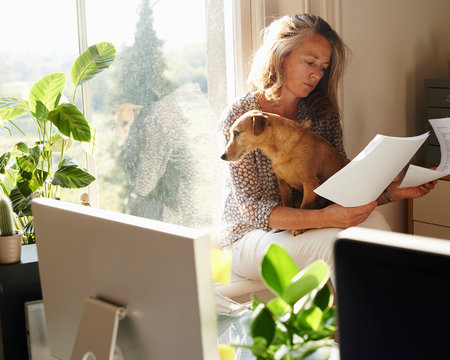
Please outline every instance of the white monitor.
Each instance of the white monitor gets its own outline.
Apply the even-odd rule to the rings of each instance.
[[[39,266],[50,352],[56,359],[70,359],[85,301],[89,298],[101,299],[125,308],[127,313],[126,317],[119,321],[117,344],[125,359],[186,360],[218,360],[216,312],[210,258],[210,241],[206,232],[132,216],[40,197],[32,202],[32,209],[34,217]]]

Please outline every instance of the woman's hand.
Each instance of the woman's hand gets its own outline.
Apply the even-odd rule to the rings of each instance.
[[[402,180],[398,180],[391,183],[388,187],[388,194],[391,199],[395,201],[397,200],[410,199],[421,197],[427,194],[431,190],[432,190],[437,182],[436,180],[414,187],[402,188],[398,188]]]
[[[331,205],[321,210],[323,212],[324,226],[322,227],[331,227],[346,228],[350,227],[355,226],[365,221],[377,206],[377,202],[375,201],[368,204],[360,206],[354,207],[343,207],[337,204]]]

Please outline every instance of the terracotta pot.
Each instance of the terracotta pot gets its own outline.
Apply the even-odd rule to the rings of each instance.
[[[21,258],[21,254],[22,242],[23,237],[21,232],[17,232],[15,235],[7,236],[0,236],[0,264],[8,264],[12,263],[19,262]]]

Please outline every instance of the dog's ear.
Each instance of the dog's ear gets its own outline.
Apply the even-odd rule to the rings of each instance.
[[[253,116],[252,119],[252,131],[255,136],[257,136],[263,133],[266,126],[267,125],[268,117],[262,114],[261,115]]]

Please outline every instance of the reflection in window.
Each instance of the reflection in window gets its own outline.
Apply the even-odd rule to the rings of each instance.
[[[225,68],[225,57],[213,59],[218,63],[216,71],[210,67],[207,71],[207,54],[215,53],[220,54],[222,50],[211,48],[213,42],[223,46],[223,41],[207,41],[207,27],[206,14],[219,17],[223,15],[223,3],[219,1],[189,0],[129,0],[126,5],[104,0],[87,1],[87,28],[89,44],[104,40],[116,45],[118,57],[111,69],[92,80],[93,121],[97,130],[97,143],[96,162],[100,207],[178,224],[192,226],[205,226],[213,223],[221,202],[220,162],[216,142],[217,106],[210,105],[220,103],[217,98],[226,99],[225,92],[219,93],[217,89],[226,89],[209,79],[207,75]],[[105,6],[108,6],[108,16],[101,16]],[[207,92],[213,86],[214,92]]]

